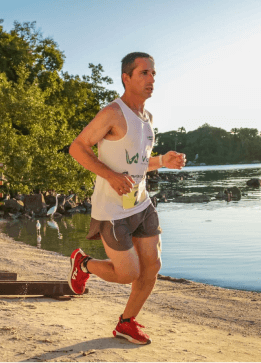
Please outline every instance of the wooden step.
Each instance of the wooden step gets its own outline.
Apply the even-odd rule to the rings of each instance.
[[[57,296],[72,295],[76,295],[71,289],[67,281],[0,281],[0,295],[10,296],[11,295],[33,295],[53,297]],[[88,293],[88,289],[85,289],[84,295]]]
[[[0,271],[0,281],[3,280],[9,280],[16,281],[17,279],[17,273],[12,273],[5,271]]]

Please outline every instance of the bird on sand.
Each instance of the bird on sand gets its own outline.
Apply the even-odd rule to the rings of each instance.
[[[55,206],[51,207],[47,212],[47,215],[51,215],[51,218],[53,218],[53,216],[57,209],[58,205],[58,196],[61,194],[57,194],[56,197],[56,202]]]

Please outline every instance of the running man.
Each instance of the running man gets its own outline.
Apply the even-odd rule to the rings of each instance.
[[[144,108],[146,100],[152,96],[156,74],[154,60],[151,56],[145,53],[135,52],[124,57],[122,61],[122,82],[125,90],[123,96],[115,100],[100,111],[94,119],[90,122],[73,142],[70,147],[70,155],[84,167],[97,175],[96,184],[92,198],[92,207],[90,228],[87,239],[101,239],[109,260],[98,260],[87,255],[80,249],[76,249],[71,255],[71,268],[68,279],[71,289],[77,294],[83,294],[85,286],[90,274],[94,274],[106,281],[123,284],[132,284],[131,292],[125,308],[114,331],[114,336],[123,337],[136,344],[150,344],[152,339],[139,328],[145,328],[136,321],[137,316],[153,289],[161,266],[161,230],[157,213],[146,190],[146,175],[147,171],[155,170],[163,166],[174,169],[180,169],[186,164],[185,155],[174,151],[170,151],[164,155],[150,157],[155,137],[152,126],[152,115]],[[91,148],[98,143],[98,159]]]

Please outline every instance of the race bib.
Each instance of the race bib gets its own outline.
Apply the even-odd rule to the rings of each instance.
[[[123,209],[129,209],[134,207],[140,203],[146,198],[146,194],[145,192],[141,193],[139,190],[139,184],[135,184],[131,192],[125,195],[123,195]]]

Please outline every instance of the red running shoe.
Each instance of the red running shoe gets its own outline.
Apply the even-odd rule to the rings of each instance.
[[[124,338],[135,344],[145,345],[151,343],[151,340],[147,334],[143,333],[141,329],[139,328],[145,328],[145,327],[141,325],[136,321],[134,317],[132,317],[129,319],[122,319],[122,315],[121,317],[120,315],[119,322],[113,332],[114,337]]]
[[[83,272],[81,268],[81,264],[85,259],[89,257],[89,256],[84,253],[79,247],[78,249],[74,250],[70,257],[71,267],[70,274],[69,272],[68,278],[68,282],[70,287],[74,293],[79,294],[83,294],[85,289],[86,283],[89,278],[90,274],[88,273]]]

